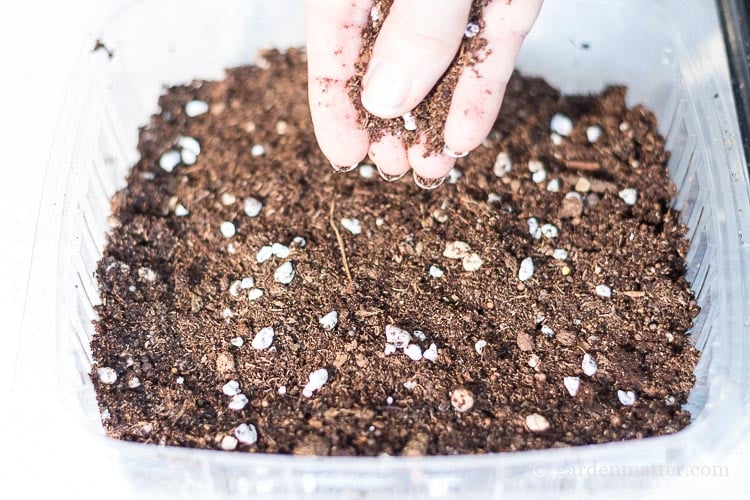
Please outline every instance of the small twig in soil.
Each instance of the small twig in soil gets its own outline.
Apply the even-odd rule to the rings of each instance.
[[[343,268],[348,279],[351,284],[353,281],[350,271],[347,257],[343,240],[334,220],[335,200],[331,202],[329,217],[329,222],[336,236],[340,251],[342,256]]]
[[[595,172],[600,170],[601,166],[598,162],[588,161],[571,160],[567,160],[565,163],[565,167],[569,169],[582,171]]]

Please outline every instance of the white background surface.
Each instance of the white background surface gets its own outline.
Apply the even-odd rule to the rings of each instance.
[[[73,64],[92,38],[92,29],[116,1],[72,0],[66,1],[35,0],[5,3],[0,9],[0,157],[3,175],[0,179],[0,284],[0,312],[3,322],[0,328],[0,439],[0,498],[129,498],[128,490],[107,452],[94,447],[91,438],[80,430],[54,403],[42,396],[35,400],[34,393],[44,394],[43,388],[25,387],[22,380],[13,380],[16,364],[16,349],[22,316],[44,170]],[[679,481],[674,487],[689,499],[711,493],[720,498],[740,498],[749,491],[750,445],[746,444],[721,456],[708,459],[707,465],[726,465],[730,477],[688,478]],[[24,395],[22,406],[16,406],[14,393]],[[20,418],[9,419],[11,412]],[[725,57],[719,49],[716,57]]]

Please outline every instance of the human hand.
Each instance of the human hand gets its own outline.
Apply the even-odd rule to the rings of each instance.
[[[453,166],[456,159],[480,145],[494,124],[522,42],[535,21],[543,0],[490,0],[483,8],[484,28],[480,34],[487,42],[477,63],[469,70],[464,70],[458,79],[444,128],[445,150],[425,156],[426,148],[422,142],[406,148],[400,139],[389,133],[371,144],[369,133],[358,125],[358,112],[350,99],[347,84],[354,74],[362,43],[360,34],[371,14],[374,0],[305,0],[305,7],[308,60],[308,80],[310,107],[318,145],[337,171],[353,170],[368,154],[385,180],[396,180],[412,169],[416,184],[426,188],[437,187]],[[395,0],[377,38],[362,86],[361,101],[367,111],[380,118],[397,118],[412,110],[427,95],[452,62],[464,35],[472,0]]]

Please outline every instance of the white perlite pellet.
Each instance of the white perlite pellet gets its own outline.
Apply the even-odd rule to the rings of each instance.
[[[525,257],[521,262],[520,267],[518,273],[518,279],[523,282],[527,280],[533,276],[535,270],[533,261],[531,257]]]
[[[529,172],[533,173],[545,170],[545,168],[544,163],[538,160],[530,160],[528,163],[528,168]]]
[[[499,152],[494,163],[493,169],[493,173],[498,177],[503,177],[508,174],[511,170],[513,164],[509,155],[507,152]]]
[[[480,26],[475,23],[469,22],[465,28],[464,35],[467,38],[472,38],[476,36],[479,32],[480,30]]]
[[[502,202],[502,196],[496,193],[489,193],[487,197],[487,203],[490,204],[498,204]]]
[[[386,404],[391,405],[393,404],[394,400],[392,396],[388,396],[386,399]]]
[[[637,190],[631,188],[627,188],[622,190],[618,193],[620,198],[624,201],[626,205],[632,206],[636,203],[638,195]]]
[[[461,241],[448,242],[443,253],[443,256],[449,259],[455,259],[453,260],[462,259],[467,255],[468,255],[471,249],[468,243]]]
[[[230,193],[225,193],[221,194],[220,200],[222,204],[222,205],[227,206],[234,204],[236,201],[236,196]]]
[[[462,265],[464,270],[468,272],[473,272],[478,270],[482,265],[484,261],[481,258],[477,253],[472,253],[465,256],[462,260]]]
[[[476,351],[478,354],[482,354],[483,351],[487,344],[486,340],[481,339],[476,342],[474,346]]]
[[[230,410],[239,411],[243,409],[247,405],[249,401],[246,395],[240,393],[232,397],[229,402],[228,407]]]
[[[371,165],[368,164],[364,164],[360,166],[359,171],[360,176],[367,179],[371,179],[371,178],[375,177],[376,171],[376,169]]]
[[[373,23],[380,21],[381,13],[379,6],[375,5],[376,6],[373,6],[370,12],[370,17]]]
[[[253,340],[251,344],[253,348],[259,350],[263,350],[269,348],[273,342],[275,333],[273,327],[265,327],[258,331]]]
[[[304,248],[306,244],[306,239],[300,236],[296,236],[292,239],[291,246],[295,246],[299,248]]]
[[[238,381],[234,380],[230,380],[222,386],[222,390],[223,394],[230,397],[235,396],[241,393],[240,385]]]
[[[341,222],[342,227],[354,235],[358,235],[361,234],[362,230],[360,221],[356,218],[342,218],[340,222]]]
[[[606,285],[600,284],[595,287],[595,293],[599,296],[603,298],[610,298],[612,294],[612,291],[610,287]]]
[[[440,268],[436,266],[432,265],[429,269],[429,275],[434,278],[442,278],[444,274],[444,271]]]
[[[158,276],[151,268],[145,267],[140,267],[138,270],[138,275],[141,280],[151,283],[153,283],[157,280]]]
[[[273,243],[271,246],[271,250],[274,256],[281,259],[284,259],[288,257],[290,253],[289,247],[280,243]]]
[[[384,354],[387,356],[395,353],[397,349],[396,349],[395,345],[391,344],[392,343],[387,343],[384,349]]]
[[[222,438],[220,445],[221,449],[225,451],[231,451],[235,450],[238,444],[238,440],[233,436],[229,436],[227,435]]]
[[[232,255],[233,255],[236,253],[236,249],[233,243],[230,242],[227,246],[227,252]]]
[[[463,173],[458,168],[454,167],[448,173],[447,182],[450,184],[455,184],[463,177]]]
[[[596,362],[593,357],[589,353],[585,353],[582,360],[581,367],[585,375],[592,376],[597,373],[598,367]]]
[[[243,205],[243,209],[245,214],[249,217],[257,217],[260,213],[263,207],[263,205],[261,201],[253,197],[249,197],[244,199]]]
[[[408,131],[412,131],[417,129],[417,125],[416,120],[412,113],[409,112],[401,116],[404,124],[404,128]]]
[[[528,230],[533,239],[540,239],[542,234],[539,222],[536,217],[529,217],[527,221]]]
[[[250,290],[249,290],[247,294],[248,300],[250,301],[254,301],[258,299],[263,296],[264,292],[263,289],[258,288],[254,288]]]
[[[553,254],[552,255],[555,260],[566,260],[568,257],[568,251],[562,248],[557,248],[553,250]]]
[[[537,171],[532,174],[532,179],[535,183],[540,184],[546,181],[547,175],[547,171],[543,169],[538,171]]]
[[[265,147],[261,144],[256,144],[252,146],[251,151],[251,155],[255,157],[263,156],[265,153]]]
[[[619,400],[622,405],[627,406],[631,406],[635,403],[636,397],[635,393],[632,391],[628,391],[618,390],[617,395]]]
[[[396,325],[389,324],[385,326],[385,331],[386,339],[387,343],[392,344],[397,348],[402,349],[407,347],[411,341],[411,334],[407,331],[395,326]]]
[[[533,432],[543,432],[549,429],[550,425],[547,419],[541,415],[536,413],[533,413],[525,418],[526,427]]]
[[[182,163],[187,166],[194,165],[197,160],[197,155],[188,149],[181,149],[180,151],[181,159]]]
[[[410,344],[404,348],[404,352],[408,357],[414,361],[418,361],[422,359],[423,355],[421,347],[416,344]]]
[[[233,317],[234,315],[233,311],[228,307],[224,309],[223,308],[221,315],[223,316],[221,317],[227,320],[227,321]]]
[[[257,430],[253,424],[247,424],[243,423],[236,427],[233,433],[235,438],[241,443],[248,445],[252,445],[257,442],[258,438]]]
[[[188,209],[181,204],[177,204],[177,205],[174,210],[175,215],[178,217],[184,217],[188,215],[189,215],[189,213]]]
[[[171,150],[164,153],[160,156],[159,163],[160,168],[167,172],[172,172],[177,165],[181,162],[181,155],[179,151]]]
[[[422,353],[422,357],[427,360],[433,362],[435,362],[438,356],[438,353],[436,344],[432,343],[431,343],[429,347]]]
[[[109,367],[102,367],[98,368],[97,372],[100,382],[107,385],[111,385],[115,383],[117,379],[117,373],[113,368]]]
[[[225,238],[229,238],[233,237],[236,233],[236,228],[234,224],[230,221],[223,221],[220,226],[220,232]]]
[[[580,386],[580,378],[575,376],[566,376],[563,380],[563,384],[566,389],[571,396],[574,397],[578,394]]]
[[[209,111],[209,105],[207,102],[200,100],[191,100],[186,103],[185,108],[185,112],[188,117],[192,118],[203,114]]]
[[[425,341],[426,339],[426,335],[423,331],[419,330],[416,330],[412,332],[412,336],[420,341]]]
[[[285,395],[287,391],[287,389],[285,385],[281,385],[277,390],[277,393],[280,395]]]
[[[185,136],[180,136],[177,141],[178,146],[183,150],[186,150],[195,155],[199,155],[201,151],[201,147],[199,141],[193,137]]]
[[[229,293],[230,295],[235,297],[239,295],[240,288],[241,282],[240,280],[236,280],[230,285],[229,289]]]
[[[552,179],[548,182],[547,187],[546,186],[547,191],[557,193],[559,192],[561,187],[560,180],[558,179]]]
[[[184,382],[184,377],[180,376],[176,378],[175,381],[178,385],[182,385]]]
[[[556,238],[559,234],[559,229],[554,225],[550,223],[547,223],[541,226],[541,234],[545,237],[551,239]]]
[[[237,336],[230,339],[230,344],[231,344],[236,347],[241,347],[244,345],[244,341],[242,337]]]
[[[307,383],[303,389],[302,394],[303,396],[308,398],[312,396],[314,392],[319,390],[327,383],[329,374],[325,368],[321,368],[316,370],[309,374]]]
[[[255,284],[254,279],[255,278],[249,277],[244,277],[240,282],[240,288],[244,290],[247,289],[253,288]]]
[[[586,129],[586,134],[588,142],[593,144],[598,141],[602,134],[602,129],[598,126],[594,125],[590,126]]]
[[[550,139],[555,146],[557,146],[561,145],[563,141],[563,137],[560,135],[556,133],[552,133],[551,135],[550,133]]]
[[[547,325],[543,325],[541,328],[541,333],[548,337],[552,337],[555,333],[553,329]]]
[[[569,136],[573,129],[573,123],[571,119],[565,115],[560,113],[556,113],[552,118],[550,122],[550,129],[554,132],[562,136]]]
[[[324,330],[329,331],[333,330],[337,326],[338,320],[338,314],[336,310],[333,310],[319,319],[320,324]]]
[[[276,269],[274,273],[274,280],[279,283],[286,285],[290,283],[294,278],[296,274],[295,270],[291,262],[285,262]]]
[[[266,245],[261,247],[258,251],[256,255],[256,263],[263,263],[270,259],[274,255],[273,249],[271,245]]]

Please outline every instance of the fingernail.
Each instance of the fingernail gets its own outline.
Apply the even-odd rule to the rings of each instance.
[[[338,173],[344,173],[349,172],[355,169],[359,164],[359,162],[355,162],[355,163],[349,166],[343,166],[337,165],[332,162],[331,161],[331,166],[334,171]]]
[[[443,153],[453,158],[462,158],[468,155],[469,154],[468,150],[467,152],[457,152],[453,150],[446,145],[444,145],[443,149]]]
[[[376,62],[363,79],[362,104],[372,114],[385,118],[397,117],[403,114],[403,107],[411,89],[412,79],[407,69],[400,65],[387,61]]]
[[[377,166],[377,170],[379,174],[382,179],[388,182],[393,182],[398,180],[402,178],[406,173],[407,172],[404,172],[400,174],[389,174],[385,173],[381,170],[379,166]]]
[[[442,185],[446,178],[445,176],[438,178],[426,178],[421,176],[414,172],[413,176],[415,184],[419,187],[426,190],[432,190]]]

